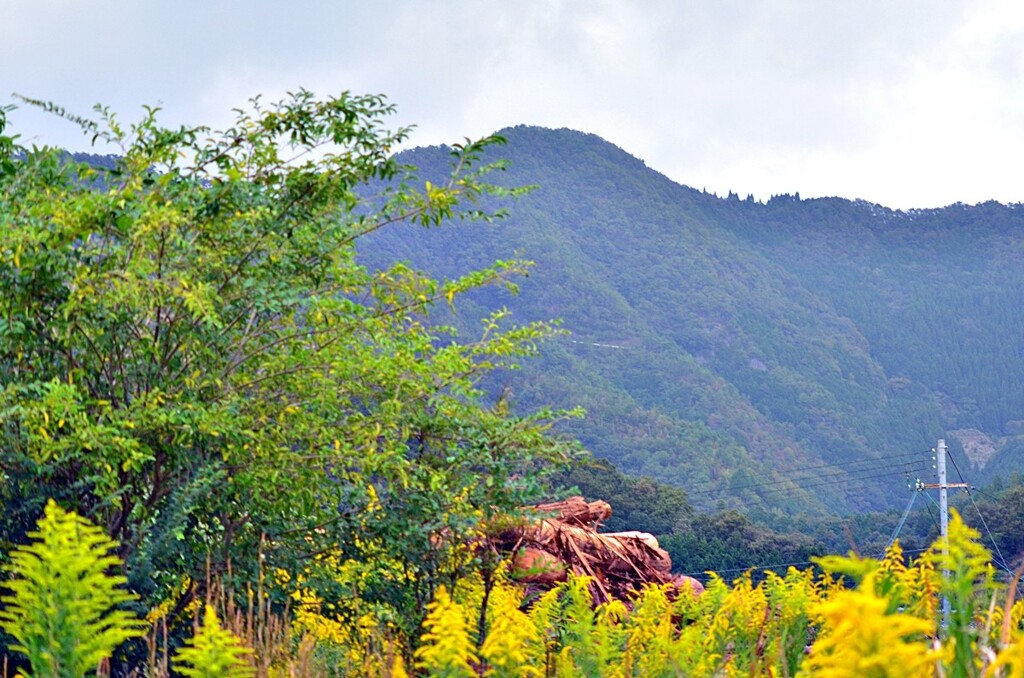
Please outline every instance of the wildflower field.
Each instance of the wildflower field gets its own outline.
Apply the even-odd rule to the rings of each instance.
[[[593,607],[588,577],[573,577],[543,593],[528,596],[507,578],[508,563],[437,588],[418,636],[406,637],[391,620],[394,610],[357,597],[330,604],[304,586],[305,577],[281,572],[257,592],[248,591],[248,608],[235,606],[240,597],[208,583],[206,604],[197,599],[186,611],[155,607],[143,620],[123,611],[133,596],[122,589],[123,579],[104,573],[118,561],[106,553],[115,545],[86,521],[51,504],[30,544],[13,552],[12,578],[0,626],[17,641],[8,648],[10,661],[28,661],[34,675],[85,675],[92,667],[109,670],[109,658],[132,642],[147,641],[148,661],[129,675],[240,676],[644,676],[1024,676],[1024,601],[1016,597],[1017,574],[1010,585],[999,582],[978,534],[954,514],[948,540],[939,540],[918,559],[907,562],[897,541],[882,559],[830,556],[819,559],[820,569],[789,569],[784,576],[768,571],[757,584],[749,571],[730,584],[713,574],[703,594],[650,585],[628,601],[615,600]],[[328,556],[317,562],[343,589],[358,590],[359,569]],[[191,636],[175,647],[166,639],[179,633],[182,625],[192,624]],[[287,595],[284,606],[270,604],[276,592]]]
[[[940,539],[923,556],[907,563],[897,541],[882,559],[831,556],[820,559],[821,570],[790,568],[783,577],[770,571],[755,585],[750,572],[729,583],[713,575],[703,595],[683,593],[672,601],[662,587],[647,588],[629,603],[614,601],[591,610],[586,578],[575,578],[541,596],[526,611],[518,591],[500,583],[491,595],[486,632],[479,643],[474,620],[480,615],[480,583],[461,583],[452,596],[442,589],[432,606],[416,654],[416,668],[437,676],[749,676],[1024,676],[1024,647],[1021,624],[1024,607],[1013,586],[997,582],[987,550],[979,543],[977,534],[957,517],[952,521],[948,543]],[[949,599],[950,611],[945,619],[941,598]]]

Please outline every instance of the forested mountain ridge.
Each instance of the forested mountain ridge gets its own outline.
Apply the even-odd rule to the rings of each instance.
[[[485,308],[508,306],[517,321],[561,318],[571,335],[544,346],[541,356],[493,387],[510,389],[514,403],[584,405],[590,416],[567,429],[597,454],[627,470],[685,487],[697,506],[734,505],[771,511],[868,509],[905,502],[907,478],[932,473],[926,450],[944,435],[973,483],[1017,468],[1024,411],[1024,298],[1024,208],[994,204],[902,212],[859,201],[779,196],[765,203],[711,195],[677,184],[601,138],[574,131],[519,127],[502,131],[509,144],[492,153],[509,161],[502,180],[509,185],[536,184],[538,189],[510,205],[510,218],[493,225],[420,232],[399,228],[377,233],[367,249],[367,264],[400,258],[447,277],[496,259],[518,256],[537,262],[519,297],[479,293],[456,319],[468,327]],[[951,431],[976,428],[996,441],[999,450],[983,469],[970,466]],[[422,179],[440,175],[447,164],[445,148],[409,150],[402,160],[421,168]]]

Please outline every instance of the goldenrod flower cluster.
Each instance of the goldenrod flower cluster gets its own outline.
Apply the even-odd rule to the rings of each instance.
[[[702,596],[657,585],[639,592],[634,599],[593,606],[588,577],[574,577],[545,594],[525,599],[522,591],[497,573],[485,586],[479,577],[458,581],[452,589],[439,589],[414,648],[416,667],[423,675],[548,677],[575,676],[639,677],[676,676],[826,676],[831,677],[1024,676],[1024,603],[1016,600],[1012,588],[998,582],[978,535],[954,515],[948,541],[939,541],[920,558],[909,562],[896,542],[881,559],[832,556],[820,559],[819,568],[755,575],[750,571],[730,583],[712,574]],[[940,601],[943,596],[950,600],[952,611],[945,621]]]

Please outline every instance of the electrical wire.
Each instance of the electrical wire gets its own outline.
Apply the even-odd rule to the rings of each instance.
[[[919,493],[916,491],[912,491],[911,498],[897,526],[891,535],[884,551],[880,558],[884,558],[885,554],[894,543],[905,524],[907,519]]]
[[[970,487],[971,491],[978,493],[992,500],[998,502],[1002,500],[999,497],[991,494],[976,487]]]
[[[789,484],[798,489],[809,489],[827,485],[844,484],[844,485],[882,478],[890,478],[894,475],[891,470],[880,473],[862,473],[858,475],[839,475],[832,477],[807,478],[803,479],[761,483],[755,483],[730,489],[740,489],[757,488],[762,489],[767,493],[784,493],[786,488],[772,488],[776,485]],[[892,467],[898,470],[911,473],[925,469],[925,466],[907,469]],[[816,482],[803,482],[807,480],[813,480]],[[865,471],[874,469],[865,469]]]
[[[937,530],[941,530],[941,525],[939,519],[936,515],[932,513],[932,507],[926,504],[926,508],[928,511],[929,515],[932,519],[934,526]],[[929,499],[931,499],[933,503],[937,504],[933,498],[929,495],[927,495]]]
[[[692,491],[687,493],[696,496],[755,488],[764,493],[784,493],[787,489],[772,487],[783,485],[803,489],[840,483],[860,482],[885,477],[891,477],[893,470],[902,471],[909,475],[927,468],[927,463],[911,462],[878,465],[878,461],[888,461],[908,457],[919,457],[921,453],[907,453],[880,460],[857,460],[853,464],[875,464],[867,467],[841,470],[830,473],[748,484]],[[1012,572],[1000,550],[998,545],[971,491],[977,491],[996,500],[999,499],[968,485],[955,460],[947,453],[961,482],[969,487],[966,492],[993,546],[995,553],[994,564],[1008,572]],[[718,574],[739,572],[772,570],[783,568],[813,565],[813,560],[767,565],[755,565],[684,574],[692,577],[703,576],[710,572]],[[904,527],[920,491],[914,491],[897,526],[890,537],[886,549],[890,547]],[[833,463],[795,469],[794,473],[804,473],[814,469],[837,468]],[[939,522],[930,505],[926,505],[929,515],[938,527]],[[941,511],[941,507],[930,493],[924,492],[931,503]],[[904,550],[905,554],[920,553],[929,549]],[[888,473],[873,473],[880,469],[888,469]],[[1019,582],[1018,589],[1023,584]]]
[[[742,567],[719,569],[710,568],[700,572],[679,573],[684,576],[695,577],[704,576],[710,573],[719,574],[737,572],[744,572],[752,570],[757,571],[774,571],[781,568],[815,565],[814,561],[801,561],[797,562],[782,563],[767,565],[753,565]],[[903,554],[913,554],[925,552],[930,549],[924,548],[918,549],[904,550]]]
[[[931,496],[931,494],[926,492],[925,494],[932,503],[941,511],[941,506],[935,498]],[[936,525],[941,527],[941,525],[937,520]]]
[[[954,458],[947,453],[948,457],[952,463],[961,483],[968,485],[966,492],[979,517],[980,520],[993,546],[995,554],[998,558],[997,565],[1008,572],[1012,571],[1002,554],[998,544],[987,523],[978,505],[975,501],[971,492],[972,488],[969,483],[965,480]]]
[[[835,471],[829,475],[839,476],[849,472],[872,470],[879,468],[896,468],[909,463],[909,461],[897,462],[895,465],[891,464],[879,466],[877,462],[887,462],[908,457],[916,457],[921,458],[921,453],[906,453],[880,459],[872,459],[854,460],[849,464],[865,464],[869,466],[862,469],[846,467],[847,471]],[[791,470],[791,473],[804,473],[819,469],[840,469],[845,467],[838,464],[822,464],[817,466],[799,467]],[[699,489],[691,491],[690,494],[704,494],[739,489],[747,486],[721,486],[716,488]],[[750,486],[762,484],[754,483]],[[785,480],[776,482],[789,482]]]
[[[871,464],[880,461],[889,461],[909,457],[916,457],[925,458],[925,456],[930,454],[930,450],[922,452],[904,453],[878,458],[851,460],[849,464],[862,464],[860,463]],[[799,467],[793,470],[797,472],[827,468],[833,468],[842,465],[834,463],[825,463],[819,465],[803,467]]]
[[[925,459],[918,462],[905,461],[894,464],[878,464],[879,461],[890,461],[873,459],[854,462],[858,464],[865,463],[873,464],[862,468],[849,468],[845,470],[837,470],[831,473],[812,475],[801,477],[790,477],[778,480],[755,482],[742,485],[730,486],[723,486],[716,488],[688,490],[687,494],[692,497],[723,493],[752,488],[762,488],[773,485],[795,485],[799,487],[805,487],[799,483],[811,480],[820,481],[808,486],[814,486],[860,479],[859,474],[887,469],[910,473],[928,468]],[[810,467],[802,469],[795,469],[793,473],[799,473],[816,468],[837,468],[836,465],[823,465],[816,467]],[[867,479],[879,476],[862,476]],[[916,454],[901,456],[920,456]],[[881,475],[891,475],[887,473]]]
[[[820,477],[839,476],[862,471],[875,470],[879,468],[901,468],[910,462],[898,462],[894,465],[892,464],[878,466],[879,461],[889,461],[905,457],[920,457],[920,453],[909,453],[882,459],[875,459],[855,460],[850,464],[868,464],[869,466],[861,469],[855,468],[849,468],[845,471],[837,470],[832,473],[816,476],[812,475],[805,479]],[[690,491],[689,494],[706,494],[744,488],[750,486],[758,486],[766,483],[751,483],[750,485],[738,486],[722,486],[715,488],[699,489]],[[835,469],[844,467],[836,464],[824,464],[816,466],[794,468],[791,473],[802,473],[818,469]],[[801,479],[799,478],[784,480],[772,482],[779,484]]]

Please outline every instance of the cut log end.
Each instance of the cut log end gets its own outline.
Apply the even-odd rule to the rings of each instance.
[[[567,579],[567,569],[565,563],[556,556],[539,548],[528,546],[521,549],[513,556],[510,575],[513,580],[519,582],[552,586]]]

